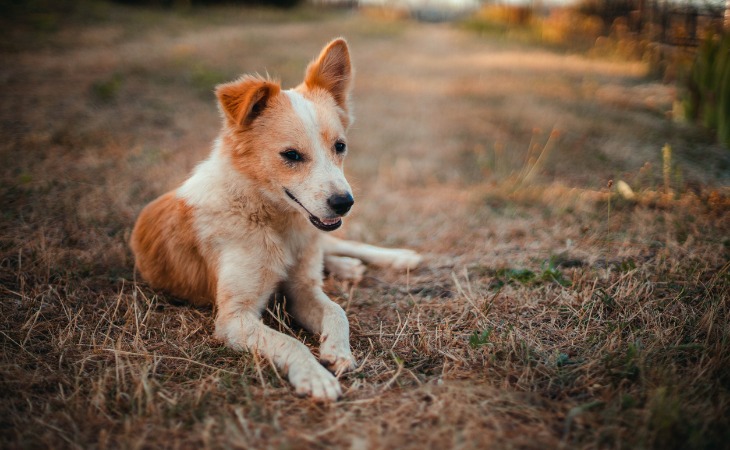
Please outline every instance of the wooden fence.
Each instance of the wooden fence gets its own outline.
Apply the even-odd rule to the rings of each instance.
[[[675,2],[664,0],[636,0],[636,8],[632,15],[631,22],[633,30],[638,31],[651,41],[660,44],[678,47],[696,47],[710,30],[718,33],[722,31],[728,14],[728,6],[716,1],[712,2]]]

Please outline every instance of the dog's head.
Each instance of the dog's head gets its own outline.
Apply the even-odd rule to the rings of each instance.
[[[273,200],[285,202],[309,218],[312,224],[321,230],[330,231],[338,228],[354,202],[351,191],[343,172],[343,163],[347,150],[346,131],[351,121],[349,101],[352,73],[348,47],[344,39],[336,39],[327,45],[318,57],[308,66],[303,83],[291,90],[282,90],[278,82],[255,76],[245,76],[236,81],[218,86],[216,92],[225,121],[223,139],[234,167]]]

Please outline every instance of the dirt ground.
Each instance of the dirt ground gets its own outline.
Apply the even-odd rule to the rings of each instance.
[[[726,448],[730,439],[730,191],[730,150],[714,144],[703,130],[670,120],[676,89],[647,78],[643,63],[598,59],[471,33],[454,25],[383,20],[348,11],[238,9],[146,10],[90,1],[85,7],[42,14],[17,13],[0,19],[0,133],[0,446],[7,448],[633,448]],[[220,122],[212,87],[246,72],[270,73],[290,87],[300,82],[305,65],[327,41],[338,35],[348,38],[355,63],[355,125],[351,128],[347,172],[358,202],[340,235],[374,244],[412,248],[424,254],[425,264],[409,274],[371,268],[359,286],[328,279],[327,292],[348,311],[358,371],[343,377],[344,399],[324,406],[295,396],[282,374],[256,355],[234,353],[212,338],[212,310],[192,308],[151,289],[135,277],[127,241],[137,213],[148,201],[177,186],[208,152]],[[273,302],[264,320],[310,344],[318,341],[289,321],[279,303]],[[618,193],[619,180],[632,187],[634,197]]]

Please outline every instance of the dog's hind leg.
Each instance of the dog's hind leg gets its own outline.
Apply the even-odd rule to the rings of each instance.
[[[338,256],[356,258],[368,264],[384,267],[390,267],[396,269],[413,269],[419,265],[423,257],[414,251],[406,249],[397,249],[383,248],[357,242],[337,239],[331,236],[325,235],[322,239],[322,247],[326,256]]]
[[[362,280],[366,267],[360,259],[342,256],[324,255],[324,263],[325,271],[340,280],[354,283],[358,283]]]

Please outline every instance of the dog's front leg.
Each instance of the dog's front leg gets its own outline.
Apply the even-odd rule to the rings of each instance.
[[[217,308],[215,335],[233,349],[257,352],[270,360],[285,373],[299,395],[310,395],[317,400],[335,400],[342,394],[338,380],[319,363],[304,344],[293,338],[278,332],[263,324],[260,315],[275,286],[268,286],[265,280],[271,279],[264,274],[242,278],[237,270],[221,270],[219,276],[216,302]]]
[[[341,396],[341,388],[337,379],[320,364],[309,351],[305,345],[295,339],[278,332],[264,325],[258,315],[246,313],[219,315],[216,322],[216,336],[235,349],[257,352],[270,360],[285,373],[299,395],[309,395],[318,400],[335,400]]]
[[[349,338],[349,324],[344,310],[336,303],[331,300],[322,290],[322,252],[317,246],[292,270],[287,281],[284,286],[289,311],[297,322],[311,332],[320,335],[320,361],[334,373],[338,375],[356,367],[356,362],[351,352]]]

